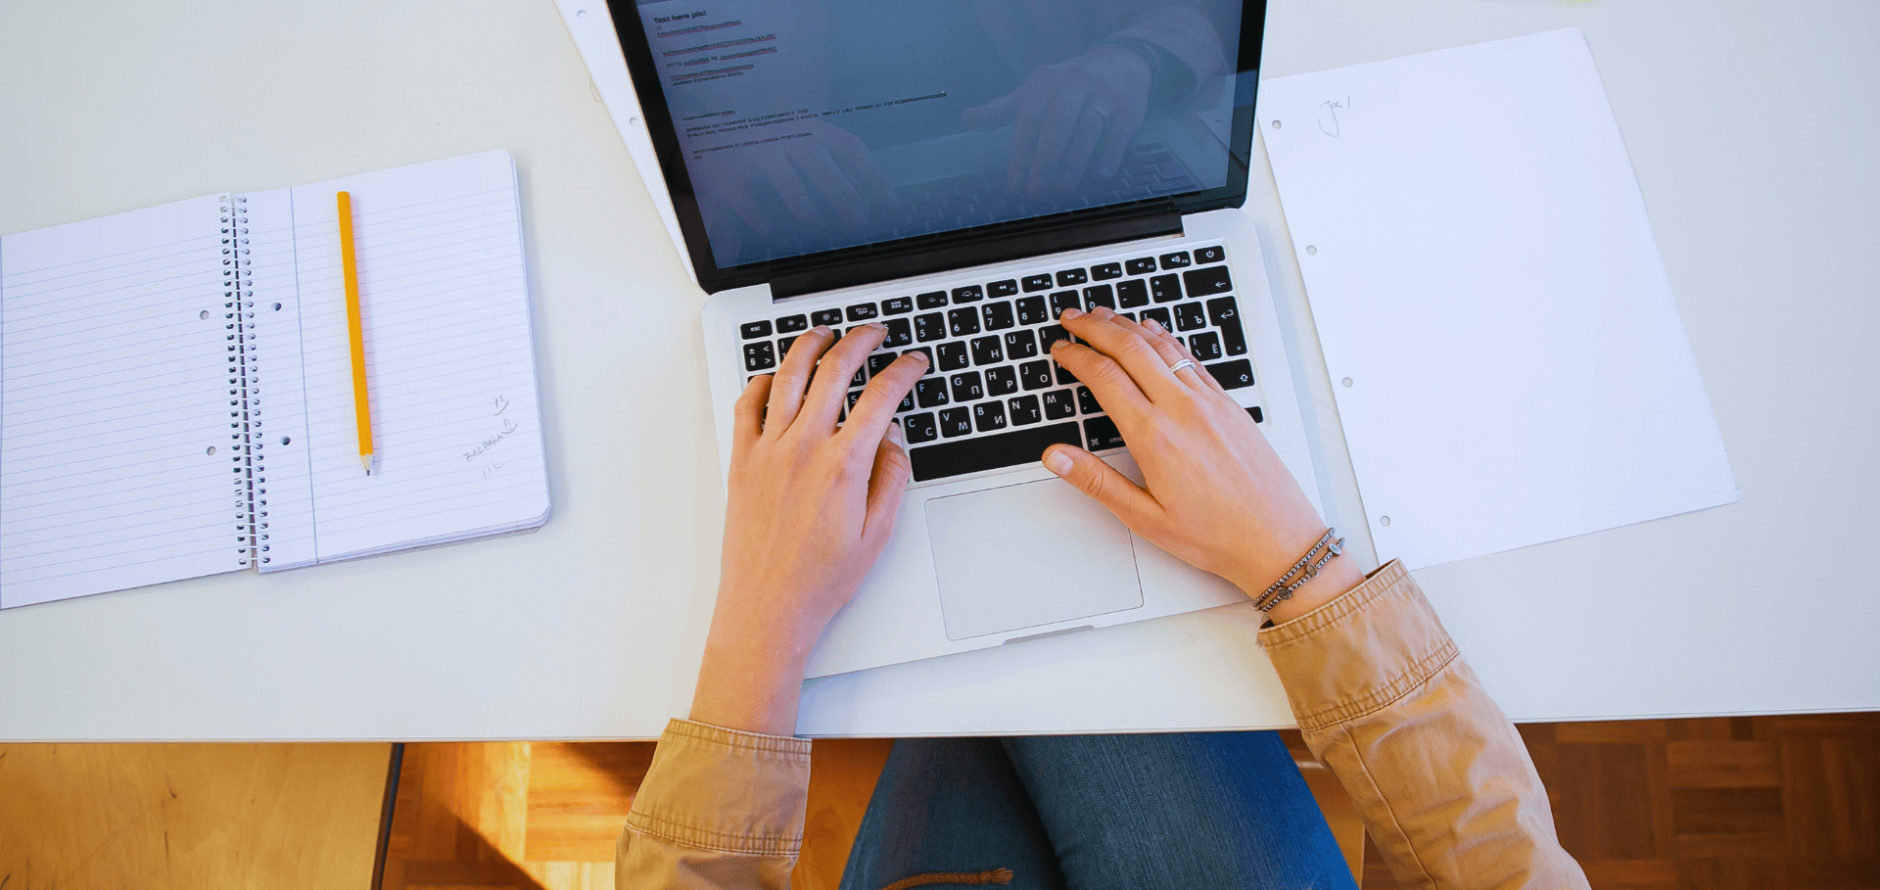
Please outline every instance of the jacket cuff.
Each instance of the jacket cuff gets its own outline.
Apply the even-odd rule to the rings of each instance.
[[[742,731],[673,718],[658,743],[651,764],[625,820],[628,830],[663,842],[717,852],[759,856],[797,856],[801,849],[810,769],[811,740]]]
[[[1291,621],[1259,632],[1259,639],[1280,676],[1301,729],[1310,733],[1356,720],[1388,707],[1417,689],[1457,658],[1458,651],[1414,580],[1398,561],[1393,560],[1352,590]]]

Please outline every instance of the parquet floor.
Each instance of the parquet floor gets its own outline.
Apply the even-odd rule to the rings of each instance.
[[[1880,888],[1880,713],[1851,715],[1667,720],[1530,725],[1520,728],[1547,786],[1563,843],[1584,865],[1595,888],[1687,888],[1711,890]],[[558,890],[611,888],[613,843],[652,752],[648,743],[414,744],[407,747],[386,871],[385,888]],[[794,877],[797,890],[833,888],[889,743],[880,739],[816,742],[806,852]],[[1362,886],[1370,890],[1397,886],[1371,849],[1363,860]]]

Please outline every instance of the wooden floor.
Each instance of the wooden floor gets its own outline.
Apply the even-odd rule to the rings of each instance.
[[[1707,890],[1880,888],[1880,714],[1526,725],[1520,729],[1550,792],[1562,842],[1583,864],[1595,888],[1693,888]],[[651,755],[646,743],[408,745],[385,881],[386,888],[519,888],[547,890],[612,887],[613,842]],[[889,742],[866,740],[816,742],[806,849],[793,881],[798,889],[834,888]],[[1372,848],[1363,859],[1363,888],[1396,887]]]

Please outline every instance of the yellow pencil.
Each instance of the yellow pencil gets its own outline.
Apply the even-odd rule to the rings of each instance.
[[[369,476],[374,454],[370,419],[360,300],[353,235],[351,200],[348,192],[340,190],[337,194],[338,219],[351,358],[357,432],[362,466]]]

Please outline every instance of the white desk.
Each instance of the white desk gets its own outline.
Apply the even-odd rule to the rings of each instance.
[[[556,514],[540,533],[268,576],[230,575],[0,613],[0,739],[648,738],[686,708],[715,584],[722,495],[702,379],[699,304],[550,0],[266,6],[221,3],[0,6],[0,232],[20,231],[223,190],[278,187],[494,147],[513,151],[521,166]],[[1278,0],[1270,12],[1266,70],[1275,76],[1564,26],[1586,29],[1628,144],[1744,497],[1729,507],[1429,570],[1418,575],[1491,690],[1517,720],[1880,708],[1880,600],[1864,566],[1880,527],[1875,405],[1880,405],[1880,151],[1880,8],[1862,1],[1588,3],[1504,0]],[[821,734],[957,733],[1270,726],[1290,721],[1241,608],[816,681],[807,692],[801,730]],[[1289,357],[1312,426],[1331,522],[1357,530],[1357,499],[1277,200],[1261,157],[1246,208],[1297,350]]]

